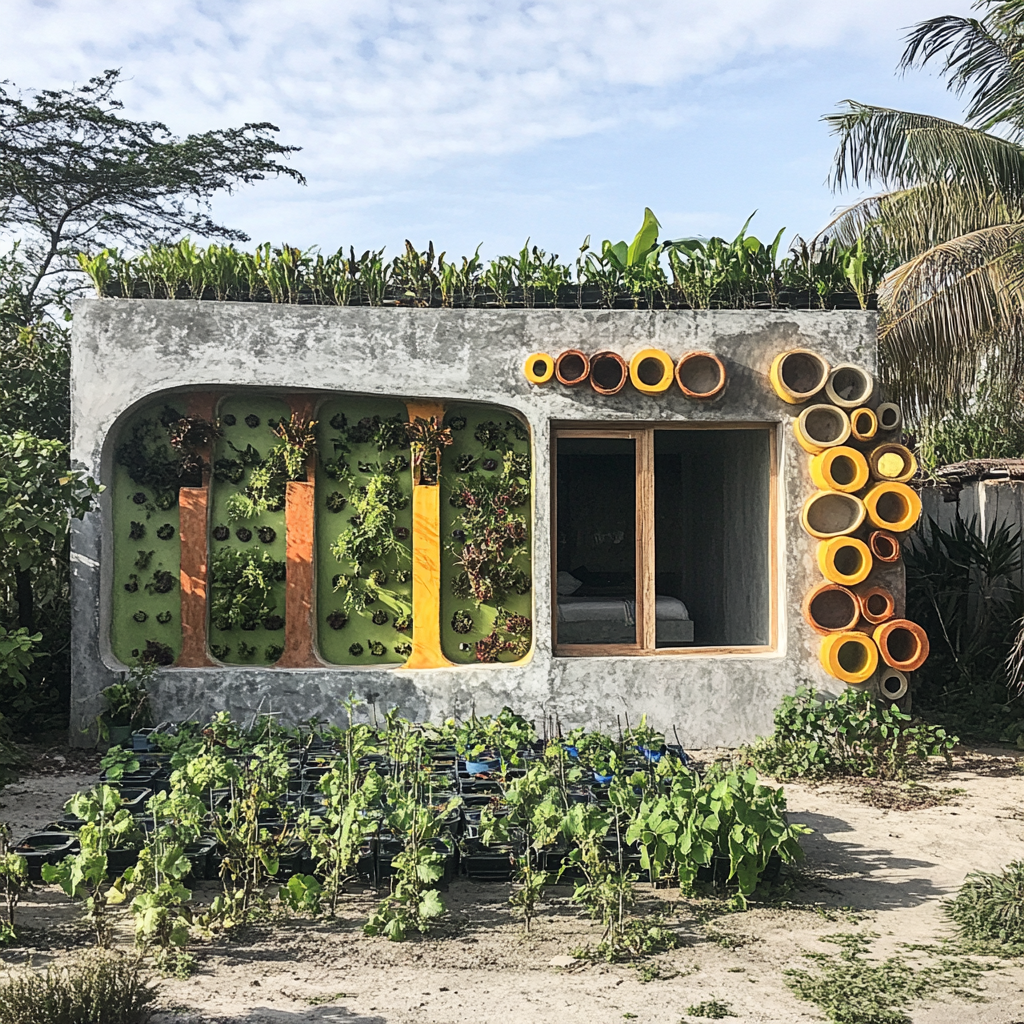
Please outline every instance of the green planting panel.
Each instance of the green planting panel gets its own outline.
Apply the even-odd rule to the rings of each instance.
[[[168,665],[180,653],[182,642],[180,610],[180,558],[177,455],[168,443],[166,424],[180,418],[181,412],[160,401],[138,411],[121,429],[114,462],[111,487],[113,546],[113,586],[111,634],[112,653],[122,662],[133,666],[143,657]]]
[[[517,661],[529,652],[532,625],[531,560],[531,447],[527,428],[513,413],[498,406],[448,405],[444,423],[452,429],[453,444],[443,450],[441,480],[441,533],[442,555],[441,635],[443,653],[454,663]]]
[[[223,398],[217,407],[221,436],[216,439],[210,515],[210,611],[209,648],[214,657],[227,664],[271,665],[280,658],[284,647],[286,526],[283,488],[278,486],[279,496],[255,515],[242,518],[232,506],[243,500],[254,473],[280,439],[273,429],[277,421],[290,419],[290,406],[284,400],[257,393]],[[241,575],[252,576],[255,572],[267,583],[267,590],[249,587]]]
[[[318,460],[315,515],[316,624],[319,654],[329,663],[349,665],[400,664],[408,657],[412,632],[411,623],[412,478],[405,429],[408,414],[403,402],[388,399],[351,397],[325,400],[318,411]]]

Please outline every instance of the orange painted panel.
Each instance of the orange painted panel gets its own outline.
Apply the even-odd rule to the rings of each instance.
[[[182,649],[176,664],[180,667],[199,667],[212,666],[206,647],[208,558],[207,553],[207,513],[208,491],[206,487],[179,489],[179,515]]]
[[[440,630],[440,606],[442,587],[440,525],[440,485],[413,487],[412,515],[413,519],[413,586],[412,590],[413,618],[412,653],[404,667],[417,669],[446,667],[453,664],[442,654]],[[444,417],[444,405],[438,402],[408,402],[409,422],[417,418]]]
[[[285,652],[276,664],[282,667],[317,667],[320,663],[315,654],[313,640],[312,598],[313,594],[314,486],[312,482],[293,482],[286,484],[286,585]]]

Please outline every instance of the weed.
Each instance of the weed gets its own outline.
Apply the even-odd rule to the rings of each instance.
[[[160,947],[153,958],[154,965],[162,977],[186,980],[196,973],[198,962],[194,955],[181,948]]]
[[[307,1001],[308,1005],[313,1006],[326,1005],[347,997],[346,992],[339,992],[310,997]]]
[[[730,1004],[722,1002],[716,998],[713,998],[688,1007],[686,1013],[691,1016],[708,1019],[721,1019],[734,1016]]]
[[[817,973],[793,968],[784,972],[787,984],[797,996],[817,1005],[834,1024],[905,1024],[907,1018],[903,1010],[913,1002],[945,990],[968,998],[975,993],[979,974],[988,969],[965,958],[952,955],[948,947],[906,947],[903,955],[890,957],[881,962],[865,958],[872,937],[863,934],[839,933],[822,938],[840,947],[839,954],[819,953],[804,954],[819,965]],[[914,952],[928,956],[933,962],[923,966],[914,962]]]
[[[956,925],[962,938],[983,947],[989,946],[998,952],[1010,955],[1024,954],[1024,861],[1015,861],[997,873],[976,872],[968,875],[956,897],[944,905],[945,912]]]
[[[907,780],[914,772],[922,770],[930,756],[942,755],[951,764],[951,750],[959,740],[936,726],[912,723],[912,718],[893,705],[881,705],[866,691],[848,688],[835,700],[820,700],[812,690],[801,686],[794,695],[785,697],[774,713],[774,732],[768,737],[760,739],[745,753],[758,771],[780,778],[842,776],[864,776],[887,780]]]
[[[850,791],[858,800],[876,808],[903,811],[955,804],[956,798],[965,794],[966,790],[959,788],[946,788],[934,789],[912,781],[902,783],[879,783]]]
[[[704,932],[705,940],[724,949],[735,949],[743,947],[748,942],[747,937],[733,933],[719,931],[715,929],[705,927]]]
[[[139,961],[130,957],[94,952],[82,957],[71,967],[50,968],[43,974],[30,971],[19,972],[0,984],[0,1024],[145,1024],[151,1017],[150,1005],[156,998],[156,990],[143,978]]]

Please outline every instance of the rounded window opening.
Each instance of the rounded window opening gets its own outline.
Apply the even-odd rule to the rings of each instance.
[[[826,373],[825,367],[822,361],[809,354],[797,352],[789,355],[783,360],[780,371],[780,377],[787,388],[795,394],[811,394],[818,390],[823,385]]]
[[[910,510],[908,502],[901,494],[894,492],[887,492],[879,497],[876,506],[876,513],[879,519],[887,523],[898,523],[908,517]]]
[[[869,656],[865,643],[850,640],[842,643],[836,653],[837,662],[844,671],[851,674],[856,674],[861,672],[868,666]]]
[[[839,548],[835,553],[833,563],[836,569],[841,575],[851,577],[856,575],[861,571],[863,564],[863,558],[861,552],[855,547],[851,545],[846,545]]]
[[[847,591],[835,589],[821,591],[811,602],[810,607],[811,618],[823,629],[838,630],[846,628],[856,621],[858,611],[853,596]]]
[[[655,386],[661,383],[664,379],[665,373],[665,369],[663,365],[659,360],[652,358],[646,358],[641,360],[637,369],[637,375],[641,382],[649,386]]]

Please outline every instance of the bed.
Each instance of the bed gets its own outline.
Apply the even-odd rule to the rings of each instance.
[[[557,643],[561,645],[582,644],[633,644],[637,642],[635,624],[635,600],[621,597],[559,594],[557,598]],[[656,634],[658,644],[691,643],[694,636],[694,625],[683,602],[675,597],[656,594]]]

